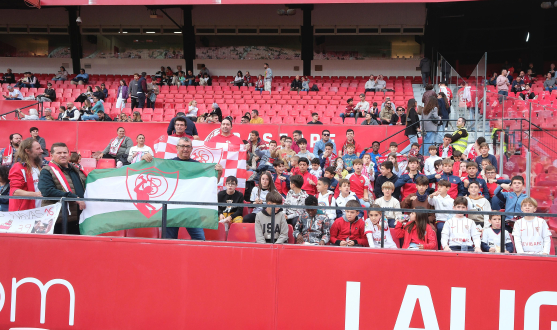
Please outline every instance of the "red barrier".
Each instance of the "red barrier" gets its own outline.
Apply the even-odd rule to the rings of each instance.
[[[155,140],[162,135],[166,134],[168,123],[136,123],[100,122],[19,121],[0,121],[0,131],[5,132],[5,136],[16,132],[23,134],[24,138],[30,137],[29,128],[33,126],[38,127],[40,136],[45,138],[48,147],[55,142],[64,142],[69,145],[71,150],[90,150],[94,151],[103,150],[111,139],[116,136],[117,128],[123,126],[126,130],[126,134],[134,140],[139,133],[144,134],[148,145],[152,147]],[[257,130],[264,141],[278,140],[281,135],[287,134],[291,137],[293,130],[300,129],[310,145],[308,149],[313,151],[313,145],[321,139],[321,132],[326,129],[330,130],[332,138],[339,147],[346,139],[346,130],[352,128],[355,132],[355,140],[363,147],[370,147],[373,141],[379,141],[401,130],[401,126],[373,126],[351,125],[267,125],[235,124],[232,131],[246,141],[252,130]],[[196,124],[200,138],[204,139],[211,134],[218,134],[219,124]],[[401,132],[389,140],[399,142],[405,140],[406,136]],[[380,151],[387,150],[388,146],[385,142]],[[0,146],[0,148],[5,147],[6,140]],[[400,149],[407,144],[405,142]]]
[[[283,245],[258,245],[245,243],[156,240],[106,237],[43,236],[3,234],[0,244],[3,258],[0,270],[0,328],[31,327],[50,329],[282,329],[396,329],[425,328],[453,330],[476,329],[499,329],[550,330],[552,321],[557,321],[557,283],[553,278],[557,270],[557,259],[549,257],[418,251]],[[45,297],[44,324],[40,324],[41,308],[41,295],[36,282],[45,285],[42,291]],[[505,325],[498,328],[500,318]]]
[[[1,101],[0,99],[0,119],[4,119],[11,120],[17,119],[15,113],[10,114],[5,116],[5,118],[2,118],[2,114],[12,111],[16,109],[21,108],[37,103],[38,102],[33,100],[29,101],[22,101],[6,100],[2,99]],[[30,112],[28,112],[31,107],[23,110],[23,113],[27,114]],[[38,109],[38,104],[37,107],[34,107]]]

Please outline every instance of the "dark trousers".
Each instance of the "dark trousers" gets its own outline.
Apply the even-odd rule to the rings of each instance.
[[[192,240],[205,240],[205,237],[203,228],[186,228]],[[167,227],[166,230],[166,238],[169,239],[177,239],[178,237],[179,227]]]
[[[429,72],[423,72],[422,75],[422,83],[424,87],[428,84],[429,80],[430,74]]]
[[[65,234],[74,235],[80,235],[79,222],[80,221],[72,221],[67,223],[67,233]],[[61,222],[57,222],[54,227],[54,234],[62,234],[62,224]]]
[[[138,94],[137,97],[131,97],[131,109],[133,110],[135,107],[140,108],[144,108],[145,104],[145,98],[146,100],[145,94],[141,93],[142,94]]]
[[[250,213],[244,217],[242,222],[245,223],[255,223],[256,213]]]
[[[453,251],[462,251],[461,248],[461,246],[449,246],[449,248]],[[468,246],[467,249],[467,251],[472,252],[474,252],[474,247],[472,246]]]

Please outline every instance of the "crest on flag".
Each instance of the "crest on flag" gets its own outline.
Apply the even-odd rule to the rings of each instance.
[[[168,201],[173,197],[178,185],[179,172],[177,171],[172,173],[168,172],[164,172],[154,167],[141,170],[136,170],[127,168],[126,175],[126,184],[129,197],[133,200],[161,200]],[[162,208],[162,204],[153,205],[150,203],[134,203],[134,205],[145,217],[149,218],[156,214]]]
[[[192,158],[202,163],[221,163],[222,158],[223,150],[218,148],[210,148],[204,145],[194,148],[191,154],[191,158]]]

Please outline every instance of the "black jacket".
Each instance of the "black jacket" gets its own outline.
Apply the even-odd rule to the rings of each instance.
[[[415,108],[411,108],[408,113],[408,117],[406,123],[405,135],[408,136],[413,135],[417,135],[417,129],[419,126],[419,124],[414,124],[418,122],[419,122],[419,118]]]
[[[297,88],[302,89],[302,82],[303,81],[294,79],[291,84],[291,88]]]
[[[397,124],[400,118],[401,123],[404,125],[406,124],[406,116],[405,112],[402,116],[399,117],[396,112],[392,115],[391,120],[391,124],[393,125]]]
[[[373,191],[376,198],[376,199],[382,197],[383,197],[382,186],[385,182],[392,182],[394,185],[399,178],[397,175],[393,173],[392,177],[389,179],[386,177],[382,175],[377,176],[375,180],[374,189]],[[393,192],[393,197],[398,198],[396,199],[400,200],[400,191],[401,187],[396,187],[394,193]]]
[[[227,203],[230,199],[234,203],[244,204],[244,197],[241,192],[237,191],[232,195],[227,194],[226,190],[221,190],[217,195],[219,203]],[[242,216],[243,212],[243,207],[232,207],[228,213],[232,212],[232,219],[233,219],[239,216]],[[218,215],[222,214],[226,211],[227,207],[223,206],[218,206]]]

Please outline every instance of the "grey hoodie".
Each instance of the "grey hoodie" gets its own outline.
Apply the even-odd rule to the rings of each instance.
[[[255,221],[255,234],[257,243],[271,243],[271,217],[264,208],[261,212],[257,213]],[[289,229],[284,213],[281,209],[275,216],[275,243],[286,243],[288,240],[288,235]]]

